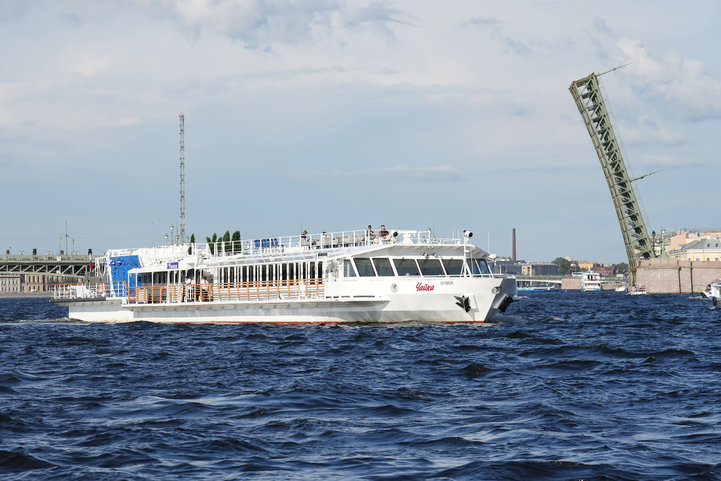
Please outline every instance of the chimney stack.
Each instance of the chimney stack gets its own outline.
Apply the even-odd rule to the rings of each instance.
[[[512,233],[512,262],[516,264],[516,230],[517,229],[513,228]]]

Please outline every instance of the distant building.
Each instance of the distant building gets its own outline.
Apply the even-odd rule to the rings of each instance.
[[[0,293],[17,293],[21,292],[21,274],[4,274],[0,274]]]
[[[721,232],[712,231],[708,232],[691,232],[681,231],[670,236],[669,240],[663,240],[664,253],[668,256],[680,260],[707,261],[709,258],[712,262],[716,256],[704,251],[709,251],[709,248],[703,245],[701,241],[709,241],[714,244],[721,239]]]
[[[721,238],[717,237],[711,237],[707,238],[703,238],[690,243],[681,248],[678,257],[679,260],[698,261],[721,261]]]
[[[45,290],[44,287],[45,281],[44,283],[45,276],[36,274],[26,274],[22,280],[22,292],[41,292]]]
[[[580,271],[590,271],[599,273],[603,277],[611,277],[615,275],[615,269],[613,265],[603,264],[597,263],[581,262],[577,264]]]
[[[54,275],[34,274],[4,273],[0,275],[0,293],[21,293],[44,292],[51,291],[54,285],[60,283],[69,283],[76,282],[72,279]]]
[[[558,266],[553,263],[533,262],[535,263],[527,263],[521,265],[521,274],[525,276],[553,276],[558,275]]]
[[[520,273],[520,268],[518,263],[514,263],[511,259],[507,258],[497,258],[491,261],[491,268],[495,274],[499,274],[516,275]]]

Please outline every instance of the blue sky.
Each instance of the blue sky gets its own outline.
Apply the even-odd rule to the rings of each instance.
[[[610,1],[599,4],[574,1],[394,1],[64,0],[0,0],[0,200],[3,206],[0,239],[2,250],[55,252],[66,227],[77,251],[157,245],[179,217],[178,113],[185,113],[187,230],[198,237],[240,229],[244,238],[359,228],[369,224],[411,229],[433,227],[440,236],[462,228],[474,230],[478,247],[510,256],[512,228],[517,229],[519,259],[549,261],[561,255],[601,262],[625,262],[623,242],[601,167],[568,89],[573,80],[622,65],[629,66],[601,77],[627,163],[635,176],[660,169],[659,173],[635,183],[649,230],[720,229],[719,138],[721,115],[720,3],[715,1]]]

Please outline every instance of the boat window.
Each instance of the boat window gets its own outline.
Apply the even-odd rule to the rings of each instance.
[[[485,275],[492,275],[492,272],[490,267],[486,259],[479,259],[478,261],[481,272]]]
[[[444,259],[442,262],[448,276],[460,276],[462,272],[463,262],[461,259]]]
[[[375,271],[374,273],[373,267],[369,258],[355,258],[355,263],[359,276],[364,277],[370,277],[375,276]]]
[[[472,259],[469,263],[473,275],[487,276],[491,274],[490,269],[485,259]]]
[[[388,276],[392,277],[395,275],[389,259],[387,258],[373,258],[373,262],[375,266],[377,272],[379,276]]]
[[[356,277],[356,274],[352,264],[350,260],[345,258],[344,263],[344,277]]]
[[[439,259],[431,258],[424,259],[419,259],[418,262],[421,272],[425,276],[440,276],[444,275],[444,273]]]
[[[418,268],[414,259],[395,259],[394,263],[399,276],[404,276],[411,275],[415,276],[420,274]]]

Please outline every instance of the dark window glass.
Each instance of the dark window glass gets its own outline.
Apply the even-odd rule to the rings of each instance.
[[[447,275],[452,276],[460,276],[462,271],[463,261],[460,259],[443,259],[443,265],[446,271]]]
[[[431,258],[425,259],[419,259],[418,262],[421,272],[425,276],[442,276],[443,272],[441,264],[439,259]]]
[[[344,259],[344,277],[356,277],[356,274],[354,269],[350,260],[346,259],[345,261]]]
[[[355,263],[359,276],[364,277],[371,277],[375,276],[375,271],[374,273],[373,267],[369,258],[355,258]]]
[[[395,275],[392,268],[389,258],[373,258],[373,263],[374,263],[379,276],[393,276]]]
[[[399,276],[404,276],[408,275],[412,276],[419,275],[418,268],[414,259],[395,259],[394,262],[397,272]]]
[[[486,259],[477,259],[478,264],[481,272],[481,274],[486,276],[491,275],[491,271]]]

